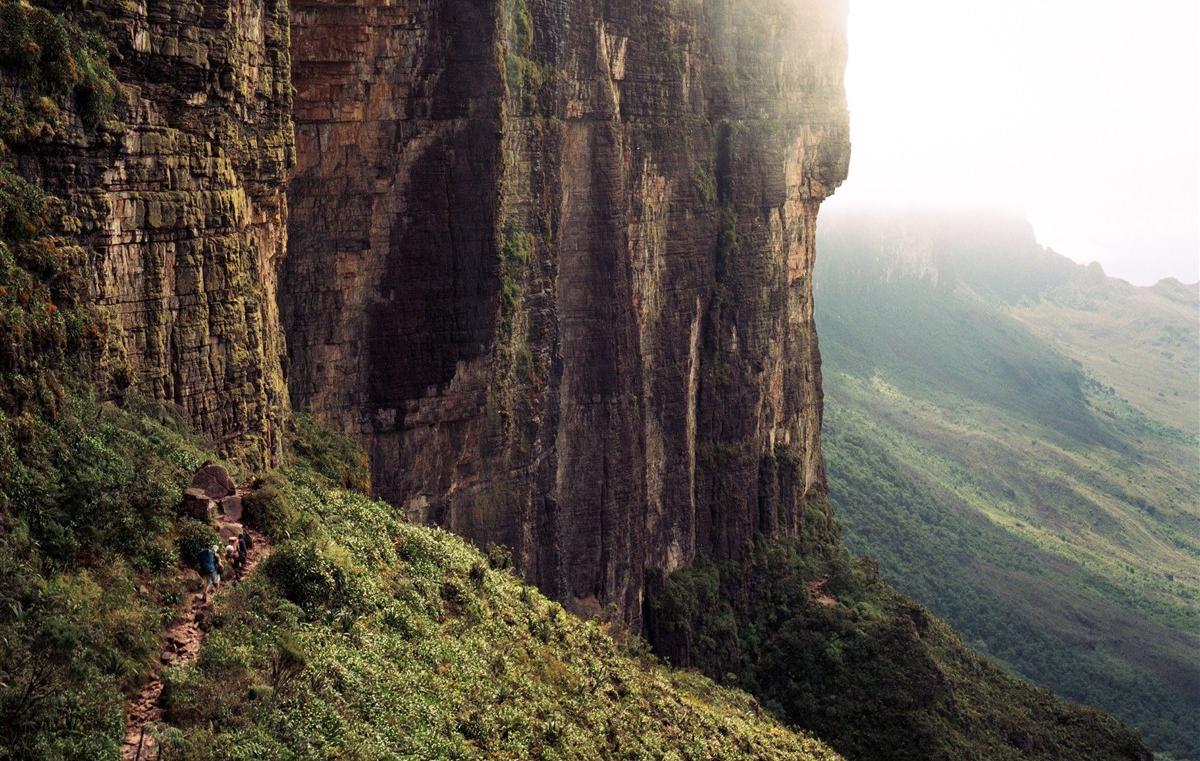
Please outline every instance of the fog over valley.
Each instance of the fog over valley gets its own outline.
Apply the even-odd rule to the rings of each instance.
[[[1200,278],[1200,4],[1190,0],[1149,0],[1145,2],[1032,0],[961,2],[957,0],[856,0],[850,4],[850,58],[846,80],[852,118],[853,159],[848,181],[826,207],[862,206],[991,207],[1022,213],[1034,223],[1040,243],[1082,263],[1099,261],[1108,274],[1145,286],[1170,276],[1191,284]]]

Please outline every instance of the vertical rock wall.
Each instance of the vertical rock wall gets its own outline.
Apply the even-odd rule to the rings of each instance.
[[[282,451],[281,427],[288,403],[282,366],[286,354],[277,306],[276,271],[286,249],[286,174],[295,157],[292,136],[288,14],[285,0],[207,0],[203,2],[157,2],[153,0],[94,0],[88,3],[44,0],[38,3],[102,37],[121,87],[114,109],[99,125],[86,127],[69,103],[55,126],[44,127],[42,138],[10,146],[18,169],[67,203],[64,236],[87,251],[89,294],[108,339],[99,376],[176,406],[225,451],[260,467],[278,461]],[[19,97],[23,82],[4,82],[9,96]]]
[[[815,505],[825,489],[820,444],[820,362],[812,316],[813,233],[819,204],[845,176],[849,134],[843,89],[845,8],[843,0],[466,0],[334,3],[330,0],[301,0],[293,5],[299,169],[291,188],[291,247],[283,278],[284,317],[293,359],[289,383],[294,401],[360,437],[369,446],[377,491],[418,519],[437,522],[472,538],[509,545],[525,575],[579,611],[597,613],[612,605],[633,625],[640,617],[644,585],[704,552],[735,556],[758,533],[827,531],[828,515]]]
[[[284,273],[283,313],[290,335],[299,348],[293,353],[290,384],[304,402],[347,431],[393,430],[396,412],[431,389],[443,389],[454,377],[458,363],[487,353],[494,313],[494,235],[497,178],[496,153],[499,123],[493,7],[469,0],[379,2],[375,0],[296,0],[292,3],[296,130],[299,162],[291,184],[293,251]]]

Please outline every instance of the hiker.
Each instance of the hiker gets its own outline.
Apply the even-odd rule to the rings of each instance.
[[[238,534],[239,563],[240,561],[239,574],[249,561],[249,553],[251,546],[251,540],[248,534],[244,530]]]
[[[198,558],[201,575],[205,581],[205,587],[203,595],[204,602],[208,602],[210,590],[214,591],[219,588],[221,579],[218,564],[218,548],[215,544],[212,548],[206,547],[200,550]]]
[[[230,568],[236,575],[240,577],[240,567],[238,561],[238,547],[236,537],[230,536],[225,549],[226,560]]]
[[[249,560],[249,556],[248,549],[243,539],[244,532],[240,532],[231,538],[231,542],[235,548],[236,552],[235,559],[235,565],[239,579],[241,578],[245,570]]]

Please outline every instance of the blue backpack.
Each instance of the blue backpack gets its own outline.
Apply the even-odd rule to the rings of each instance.
[[[205,547],[200,552],[198,558],[201,571],[207,574],[215,573],[216,567],[216,560],[211,548]]]

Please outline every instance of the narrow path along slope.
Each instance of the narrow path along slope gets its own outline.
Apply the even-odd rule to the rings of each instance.
[[[162,668],[193,662],[207,633],[202,624],[209,618],[216,594],[206,603],[203,592],[187,594],[187,600],[175,622],[164,632],[161,642],[159,663],[154,670],[151,678],[138,695],[129,701],[126,713],[127,717],[125,737],[122,748],[122,761],[143,761],[156,758],[157,744],[148,731],[149,726],[161,720],[163,711],[160,702],[163,689]],[[241,578],[247,578],[270,551],[270,544],[266,536],[242,525],[240,507],[235,510],[218,510],[219,531],[223,541],[245,530],[254,542]],[[248,490],[239,487],[237,496],[244,497]],[[231,577],[228,582],[235,586],[240,581]],[[195,572],[185,571],[189,576]]]

